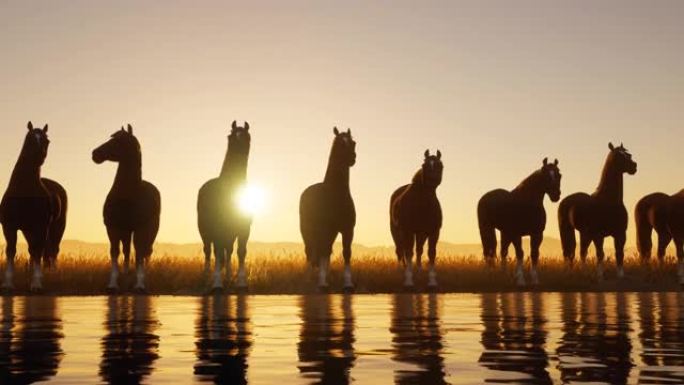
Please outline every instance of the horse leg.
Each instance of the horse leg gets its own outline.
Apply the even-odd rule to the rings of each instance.
[[[585,233],[580,232],[580,259],[583,264],[587,262],[586,261],[588,253],[589,246],[591,245],[592,239]]]
[[[17,229],[11,229],[7,226],[3,226],[3,231],[6,241],[6,251],[7,263],[2,288],[9,290],[13,289],[13,285],[14,263],[16,255],[17,233]]]
[[[415,235],[411,233],[404,233],[402,237],[404,242],[404,258],[406,262],[405,273],[404,287],[408,288],[412,288],[414,286],[413,277],[413,251],[415,239]]]
[[[123,263],[123,274],[126,275],[129,273],[129,269],[131,250],[131,241],[132,233],[127,233],[129,234],[125,234],[121,241],[122,245],[122,249],[124,258]]]
[[[146,290],[145,283],[145,268],[153,251],[152,245],[156,236],[156,230],[152,229],[146,229],[134,232],[133,242],[135,249],[136,279],[135,290],[139,292],[143,292]]]
[[[596,273],[597,275],[597,279],[600,283],[603,279],[603,265],[605,256],[603,247],[604,241],[604,237],[600,235],[594,238],[593,242],[596,250],[597,265],[597,269]]]
[[[108,290],[118,290],[118,278],[119,274],[118,263],[118,257],[120,253],[120,238],[112,229],[108,228],[107,230],[108,236],[110,243],[110,255],[111,267],[110,280],[108,286],[107,285]]]
[[[353,228],[342,232],[342,241],[344,265],[344,287],[343,285],[345,291],[352,291],[354,287],[352,280],[351,264],[352,248],[351,250],[354,234]]]
[[[658,233],[658,247],[657,254],[659,262],[663,263],[667,248],[672,239],[672,234],[667,230]]]
[[[416,251],[416,266],[418,271],[420,272],[422,268],[422,262],[421,264],[422,257],[424,250],[424,246],[428,236],[426,233],[417,233],[416,236],[416,243],[415,247]]]
[[[45,241],[47,238],[47,228],[43,231],[37,232],[24,232],[28,242],[30,259],[33,271],[30,286],[30,290],[33,292],[42,290],[42,279],[41,262],[45,249]]]
[[[507,264],[508,252],[510,245],[512,242],[512,240],[508,233],[502,231],[501,234],[501,248],[500,252],[501,258],[501,264],[503,269],[505,269]]]
[[[428,236],[428,256],[429,260],[428,273],[428,288],[436,288],[438,284],[436,277],[435,263],[436,259],[436,247],[439,239],[440,233],[439,229]]]
[[[522,246],[522,236],[516,236],[513,241],[513,243],[516,255],[516,274],[515,272],[516,280],[516,285],[523,288],[526,284],[524,276],[524,270],[523,266],[524,258],[524,252]]]
[[[214,291],[223,289],[222,274],[222,267],[225,260],[225,255],[226,249],[222,242],[214,242],[214,251],[215,261],[214,266],[213,279],[212,290]]]
[[[237,286],[238,289],[246,289],[248,285],[247,282],[245,263],[247,252],[247,242],[249,237],[249,233],[245,234],[241,234],[238,238],[237,242],[238,246],[237,250],[239,267],[238,265]]]
[[[319,277],[318,286],[320,291],[327,291],[328,287],[327,277],[330,263],[330,257],[332,253],[332,247],[336,234],[328,235],[328,238],[322,240],[323,242],[319,243],[317,249],[320,253],[318,257],[319,263]]]
[[[624,278],[624,248],[626,240],[626,234],[623,232],[614,236],[614,242],[617,272],[618,279]]]
[[[543,239],[543,233],[539,232],[531,235],[530,239],[531,255],[531,263],[530,278],[533,285],[538,285],[539,283],[538,273],[537,270],[539,258],[539,250],[541,243]]]
[[[203,270],[205,279],[209,274],[211,269],[211,267],[212,241],[203,241],[203,252],[205,257],[204,270]]]

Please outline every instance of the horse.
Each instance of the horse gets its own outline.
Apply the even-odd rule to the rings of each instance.
[[[320,291],[326,291],[328,287],[327,276],[333,244],[338,234],[341,232],[344,263],[344,291],[353,291],[351,268],[351,248],[356,220],[356,212],[349,185],[350,169],[356,162],[356,143],[353,139],[350,129],[341,133],[335,126],[333,130],[335,136],[330,153],[326,174],[323,182],[312,185],[305,189],[301,196],[299,209],[300,217],[300,231],[304,241],[307,260],[312,268],[319,267],[318,287]]]
[[[132,126],[128,123],[127,130],[123,128],[111,135],[110,139],[92,152],[92,159],[97,164],[110,161],[119,163],[114,183],[105,201],[103,212],[104,221],[110,243],[111,271],[108,291],[115,292],[119,287],[117,280],[119,275],[118,259],[122,245],[124,257],[124,274],[128,274],[128,268],[132,241],[135,249],[136,277],[135,292],[145,293],[145,264],[150,258],[159,227],[161,207],[161,198],[158,189],[152,184],[142,179],[142,155],[139,140],[134,136]]]
[[[537,285],[539,281],[537,270],[539,255],[539,248],[543,240],[543,234],[546,223],[546,214],[543,203],[545,195],[548,195],[552,202],[558,202],[561,194],[560,188],[561,176],[557,159],[552,163],[548,163],[548,158],[544,158],[542,167],[536,170],[526,178],[515,188],[509,192],[503,189],[492,190],[481,197],[478,203],[477,210],[479,228],[485,261],[492,262],[496,255],[497,238],[494,230],[499,229],[501,236],[501,256],[504,267],[509,247],[512,243],[515,249],[517,263],[515,275],[517,285],[522,286],[526,285],[523,268],[524,252],[522,246],[522,236],[529,236],[531,246],[530,255],[531,261],[530,278],[533,285]]]
[[[580,232],[580,255],[582,262],[585,262],[589,246],[593,242],[596,250],[597,264],[597,278],[600,282],[603,278],[603,262],[605,254],[603,248],[604,238],[611,235],[614,240],[618,278],[624,278],[623,260],[628,220],[628,214],[623,201],[623,173],[634,175],[637,171],[637,163],[633,160],[632,156],[622,144],[616,147],[609,142],[609,152],[605,162],[598,187],[593,194],[577,193],[568,196],[561,201],[558,208],[558,217],[563,255],[570,267],[574,261],[576,244],[575,229]]]
[[[14,263],[16,255],[17,231],[22,232],[28,244],[30,259],[33,271],[30,287],[31,292],[38,292],[42,290],[42,282],[41,261],[46,268],[53,266],[59,253],[60,244],[65,230],[68,204],[67,193],[59,183],[41,176],[41,168],[47,156],[49,144],[47,123],[43,128],[34,128],[30,120],[27,125],[27,131],[21,151],[11,176],[9,184],[0,204],[0,221],[6,241],[6,249],[7,263],[3,285],[3,290],[13,290]]]
[[[424,244],[428,241],[429,270],[428,275],[428,288],[437,288],[435,267],[436,249],[442,225],[442,210],[436,194],[437,187],[441,184],[443,171],[443,164],[441,160],[441,153],[438,149],[435,155],[430,155],[429,150],[425,150],[423,165],[415,174],[410,184],[402,186],[395,190],[390,199],[390,226],[391,234],[395,244],[395,250],[399,262],[404,264],[405,270],[404,286],[408,288],[413,287],[413,268],[412,264],[413,248],[415,242],[417,265],[420,270]]]
[[[647,195],[638,202],[635,208],[635,218],[637,234],[637,247],[643,262],[650,260],[652,244],[651,235],[654,228],[658,236],[657,256],[662,263],[668,244],[674,240],[678,262],[678,276],[680,284],[684,285],[684,189],[675,194],[669,195],[659,192]]]
[[[202,239],[205,258],[205,274],[209,274],[212,249],[213,245],[215,257],[215,264],[213,290],[222,290],[222,263],[224,263],[230,279],[230,260],[233,250],[233,245],[237,239],[237,251],[239,263],[237,286],[239,290],[246,290],[247,284],[245,268],[246,248],[249,237],[252,220],[251,216],[240,211],[236,204],[238,195],[245,184],[251,137],[249,131],[250,126],[246,121],[244,127],[240,127],[233,120],[231,132],[228,138],[228,147],[220,176],[207,182],[200,188],[197,201],[198,221],[198,227]]]

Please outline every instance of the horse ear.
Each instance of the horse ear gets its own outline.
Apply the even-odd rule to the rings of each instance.
[[[250,127],[248,122],[246,120],[245,122],[245,126],[244,124],[245,131],[249,131],[249,129]]]
[[[45,124],[44,128],[43,126],[43,132],[46,133],[48,132],[48,124]]]
[[[129,125],[128,123],[127,128],[127,130],[129,134],[133,135],[133,128],[130,123]]]
[[[557,158],[556,160],[555,158],[554,162],[554,166],[558,166],[559,163]]]
[[[123,125],[121,127],[121,131],[125,131],[125,129]]]
[[[333,131],[336,137],[337,136],[339,135],[339,131],[337,127],[335,126],[333,129]]]
[[[231,127],[234,131],[237,127],[237,122],[234,120],[232,123]]]
[[[609,145],[608,146],[611,151],[613,151],[615,148],[612,143],[613,142],[609,142]]]
[[[548,158],[546,156],[543,160],[543,166],[547,166],[548,162]]]
[[[437,154],[436,152],[437,158],[439,160],[441,160],[441,151],[439,150],[437,150]]]
[[[619,147],[619,148],[624,149],[624,146],[622,142],[621,143]]]
[[[30,131],[33,130],[33,126],[31,121],[29,121],[27,125],[27,129]]]
[[[349,127],[347,130],[347,134],[351,135],[351,130]]]
[[[430,156],[429,152],[429,149],[428,149],[424,152],[424,156],[426,159]]]

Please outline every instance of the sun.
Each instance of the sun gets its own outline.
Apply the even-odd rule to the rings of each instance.
[[[243,214],[253,216],[262,213],[266,204],[266,194],[264,189],[256,185],[248,184],[239,189],[236,199],[236,203],[239,209]]]

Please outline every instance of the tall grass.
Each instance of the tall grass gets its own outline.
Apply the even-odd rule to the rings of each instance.
[[[650,266],[643,266],[634,255],[626,259],[626,276],[622,281],[615,278],[614,260],[607,261],[604,281],[599,283],[595,278],[595,265],[593,258],[585,264],[577,262],[574,268],[568,269],[559,257],[541,258],[539,271],[541,284],[528,290],[553,291],[665,291],[678,290],[675,261],[671,258],[662,265],[653,260]],[[302,255],[282,253],[249,254],[247,261],[250,294],[292,294],[315,292],[315,276],[307,267]],[[520,290],[513,284],[514,260],[510,259],[507,268],[486,266],[479,256],[438,255],[437,262],[439,292],[484,292]],[[57,267],[44,273],[44,284],[47,293],[61,295],[104,295],[109,276],[109,258],[103,255],[67,255],[60,256]],[[147,286],[150,294],[184,295],[200,295],[206,293],[208,280],[203,274],[203,258],[196,256],[191,257],[164,255],[152,257],[147,268]],[[382,254],[354,256],[352,265],[357,293],[389,293],[402,291],[403,273],[394,257]],[[30,277],[26,256],[19,256],[16,264],[15,285],[17,294],[27,292]],[[332,292],[339,291],[342,286],[342,262],[340,257],[334,257],[329,278]],[[416,290],[424,290],[426,286],[426,274],[423,270],[416,275]],[[121,277],[122,291],[131,287],[134,279],[133,274]],[[232,275],[225,282],[229,292],[237,270],[235,257],[233,258]],[[4,257],[1,266],[4,272]]]

